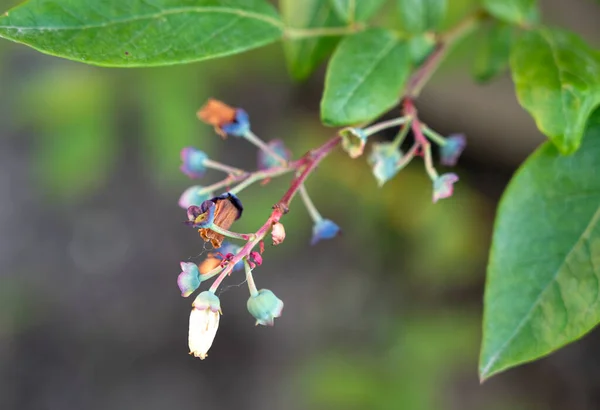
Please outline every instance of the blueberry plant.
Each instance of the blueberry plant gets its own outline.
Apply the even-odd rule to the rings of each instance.
[[[421,158],[431,182],[433,202],[450,197],[458,177],[455,173],[438,173],[436,163],[452,167],[465,147],[465,137],[459,133],[444,137],[420,120],[417,109],[419,94],[443,59],[466,34],[477,32],[480,40],[474,73],[478,81],[487,81],[510,69],[519,103],[532,116],[541,132],[549,139],[524,162],[508,186],[498,208],[489,261],[484,302],[483,335],[479,371],[482,381],[510,367],[540,358],[581,337],[600,321],[600,180],[597,173],[600,156],[600,52],[590,47],[577,34],[542,24],[536,0],[480,0],[456,24],[442,30],[449,14],[447,0],[280,0],[276,6],[266,0],[30,0],[0,16],[0,36],[48,54],[95,65],[110,67],[141,67],[189,63],[238,53],[281,41],[290,74],[299,81],[309,76],[321,62],[328,61],[320,110],[323,124],[339,128],[332,138],[301,156],[294,156],[280,140],[264,141],[252,132],[249,113],[211,98],[197,113],[199,119],[212,126],[220,136],[245,139],[259,150],[257,171],[247,171],[208,158],[204,152],[192,146],[182,149],[182,171],[191,178],[201,178],[208,167],[224,172],[224,180],[190,187],[178,200],[187,215],[186,223],[215,248],[201,264],[182,262],[178,283],[183,297],[188,297],[212,277],[212,285],[195,298],[190,318],[189,347],[194,356],[204,358],[217,333],[221,307],[215,291],[233,271],[245,271],[250,294],[246,307],[259,325],[272,325],[282,312],[283,303],[271,290],[257,288],[251,273],[261,265],[266,241],[279,246],[285,239],[284,217],[297,194],[314,220],[312,243],[337,236],[339,225],[318,213],[303,184],[328,153],[343,148],[353,160],[364,154],[370,136],[390,127],[399,130],[393,142],[371,143],[365,156],[380,187],[416,158]],[[252,184],[284,175],[293,175],[289,189],[277,200],[268,219],[250,234],[229,230],[244,211],[239,193]],[[394,119],[372,123],[389,110],[399,113]],[[398,13],[393,25],[382,14]],[[439,158],[432,156],[432,144],[438,145]],[[409,132],[414,138],[412,143],[402,145]]]

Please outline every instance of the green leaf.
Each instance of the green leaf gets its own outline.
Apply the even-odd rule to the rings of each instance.
[[[411,58],[409,47],[392,32],[382,29],[370,29],[345,38],[334,53],[327,70],[324,93],[321,103],[321,118],[324,123],[334,126],[353,124],[371,120],[385,112],[398,102],[410,70]]]
[[[285,40],[284,49],[288,70],[293,78],[297,80],[306,79],[316,68],[322,62],[329,56],[339,41],[340,36],[324,36],[320,37],[313,37],[297,40]],[[336,14],[329,0],[280,0],[280,6],[283,19],[287,27],[299,29],[343,27],[344,23]]]
[[[351,23],[365,21],[374,15],[381,7],[386,0],[330,0],[333,7],[340,18],[347,23]]]
[[[421,35],[417,35],[411,36],[408,40],[408,44],[409,46],[413,64],[413,66],[417,67],[421,65],[426,59],[435,49],[436,41],[434,37],[426,34]]]
[[[521,25],[528,25],[537,23],[539,20],[539,11],[537,5],[537,0],[504,0],[500,1],[496,0],[483,0],[483,8],[490,13],[494,17],[509,23]]]
[[[600,59],[597,53],[575,35],[556,29],[542,29],[525,32],[512,48],[510,62],[513,77],[519,102],[534,118],[538,127],[559,149],[564,154],[573,153],[578,149],[587,120],[590,114],[600,102]]]
[[[487,82],[503,72],[508,68],[513,32],[513,27],[507,24],[499,22],[494,22],[486,31],[482,37],[481,42],[475,62],[474,69],[474,77],[479,82]]]
[[[397,0],[397,6],[401,22],[405,31],[412,34],[420,34],[426,31],[434,31],[438,29],[444,18],[446,10],[446,0]]]
[[[539,358],[579,338],[594,327],[600,319],[600,178],[596,178],[600,153],[600,110],[597,110],[591,120],[581,149],[572,156],[562,156],[552,144],[546,143],[527,160],[510,183],[499,205],[487,274],[482,349],[480,359],[480,377],[484,379],[513,366]]]
[[[126,67],[167,65],[197,61],[234,54],[279,40],[282,34],[282,25],[274,8],[264,0],[134,0],[120,1],[98,0],[94,1],[80,0],[31,0],[5,13],[0,19],[0,36],[32,47],[44,53],[96,65]]]

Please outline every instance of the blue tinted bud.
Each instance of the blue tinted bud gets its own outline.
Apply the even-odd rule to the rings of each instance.
[[[452,134],[445,140],[446,144],[440,147],[440,161],[442,165],[449,166],[453,166],[457,163],[458,159],[466,147],[466,137],[462,134]]]
[[[191,178],[200,178],[205,174],[206,168],[204,164],[208,157],[204,152],[195,148],[191,147],[187,147],[182,150],[180,155],[183,163],[180,168],[183,173],[187,175]]]
[[[332,239],[340,233],[340,227],[332,221],[328,219],[321,219],[313,225],[313,234],[311,242],[311,245],[314,245],[322,239]]]
[[[222,125],[221,128],[225,134],[240,137],[244,136],[250,129],[250,125],[248,113],[242,109],[235,109],[235,118],[233,122],[227,123]]]
[[[281,316],[282,311],[284,304],[279,298],[277,298],[273,292],[267,289],[262,289],[254,296],[250,296],[247,303],[248,310],[256,320],[256,325],[267,325],[272,326],[274,323],[274,319]]]

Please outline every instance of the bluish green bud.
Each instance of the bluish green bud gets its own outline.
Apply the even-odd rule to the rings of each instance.
[[[284,304],[279,298],[277,298],[273,292],[267,289],[260,289],[257,294],[249,297],[247,304],[248,311],[256,318],[256,325],[264,325],[273,326],[275,318],[280,317],[281,315]]]
[[[393,143],[384,142],[382,143],[373,144],[371,154],[369,158],[369,162],[372,167],[372,171],[377,180],[380,187],[387,181],[397,174],[400,169],[400,162],[403,154],[397,149]]]

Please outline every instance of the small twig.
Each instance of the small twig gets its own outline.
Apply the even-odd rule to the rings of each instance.
[[[407,98],[416,98],[420,93],[422,89],[439,66],[449,49],[460,39],[476,27],[483,19],[488,17],[486,13],[479,11],[470,15],[449,31],[439,36],[437,43],[434,49],[421,66],[417,70],[410,79],[407,85],[404,93]]]

